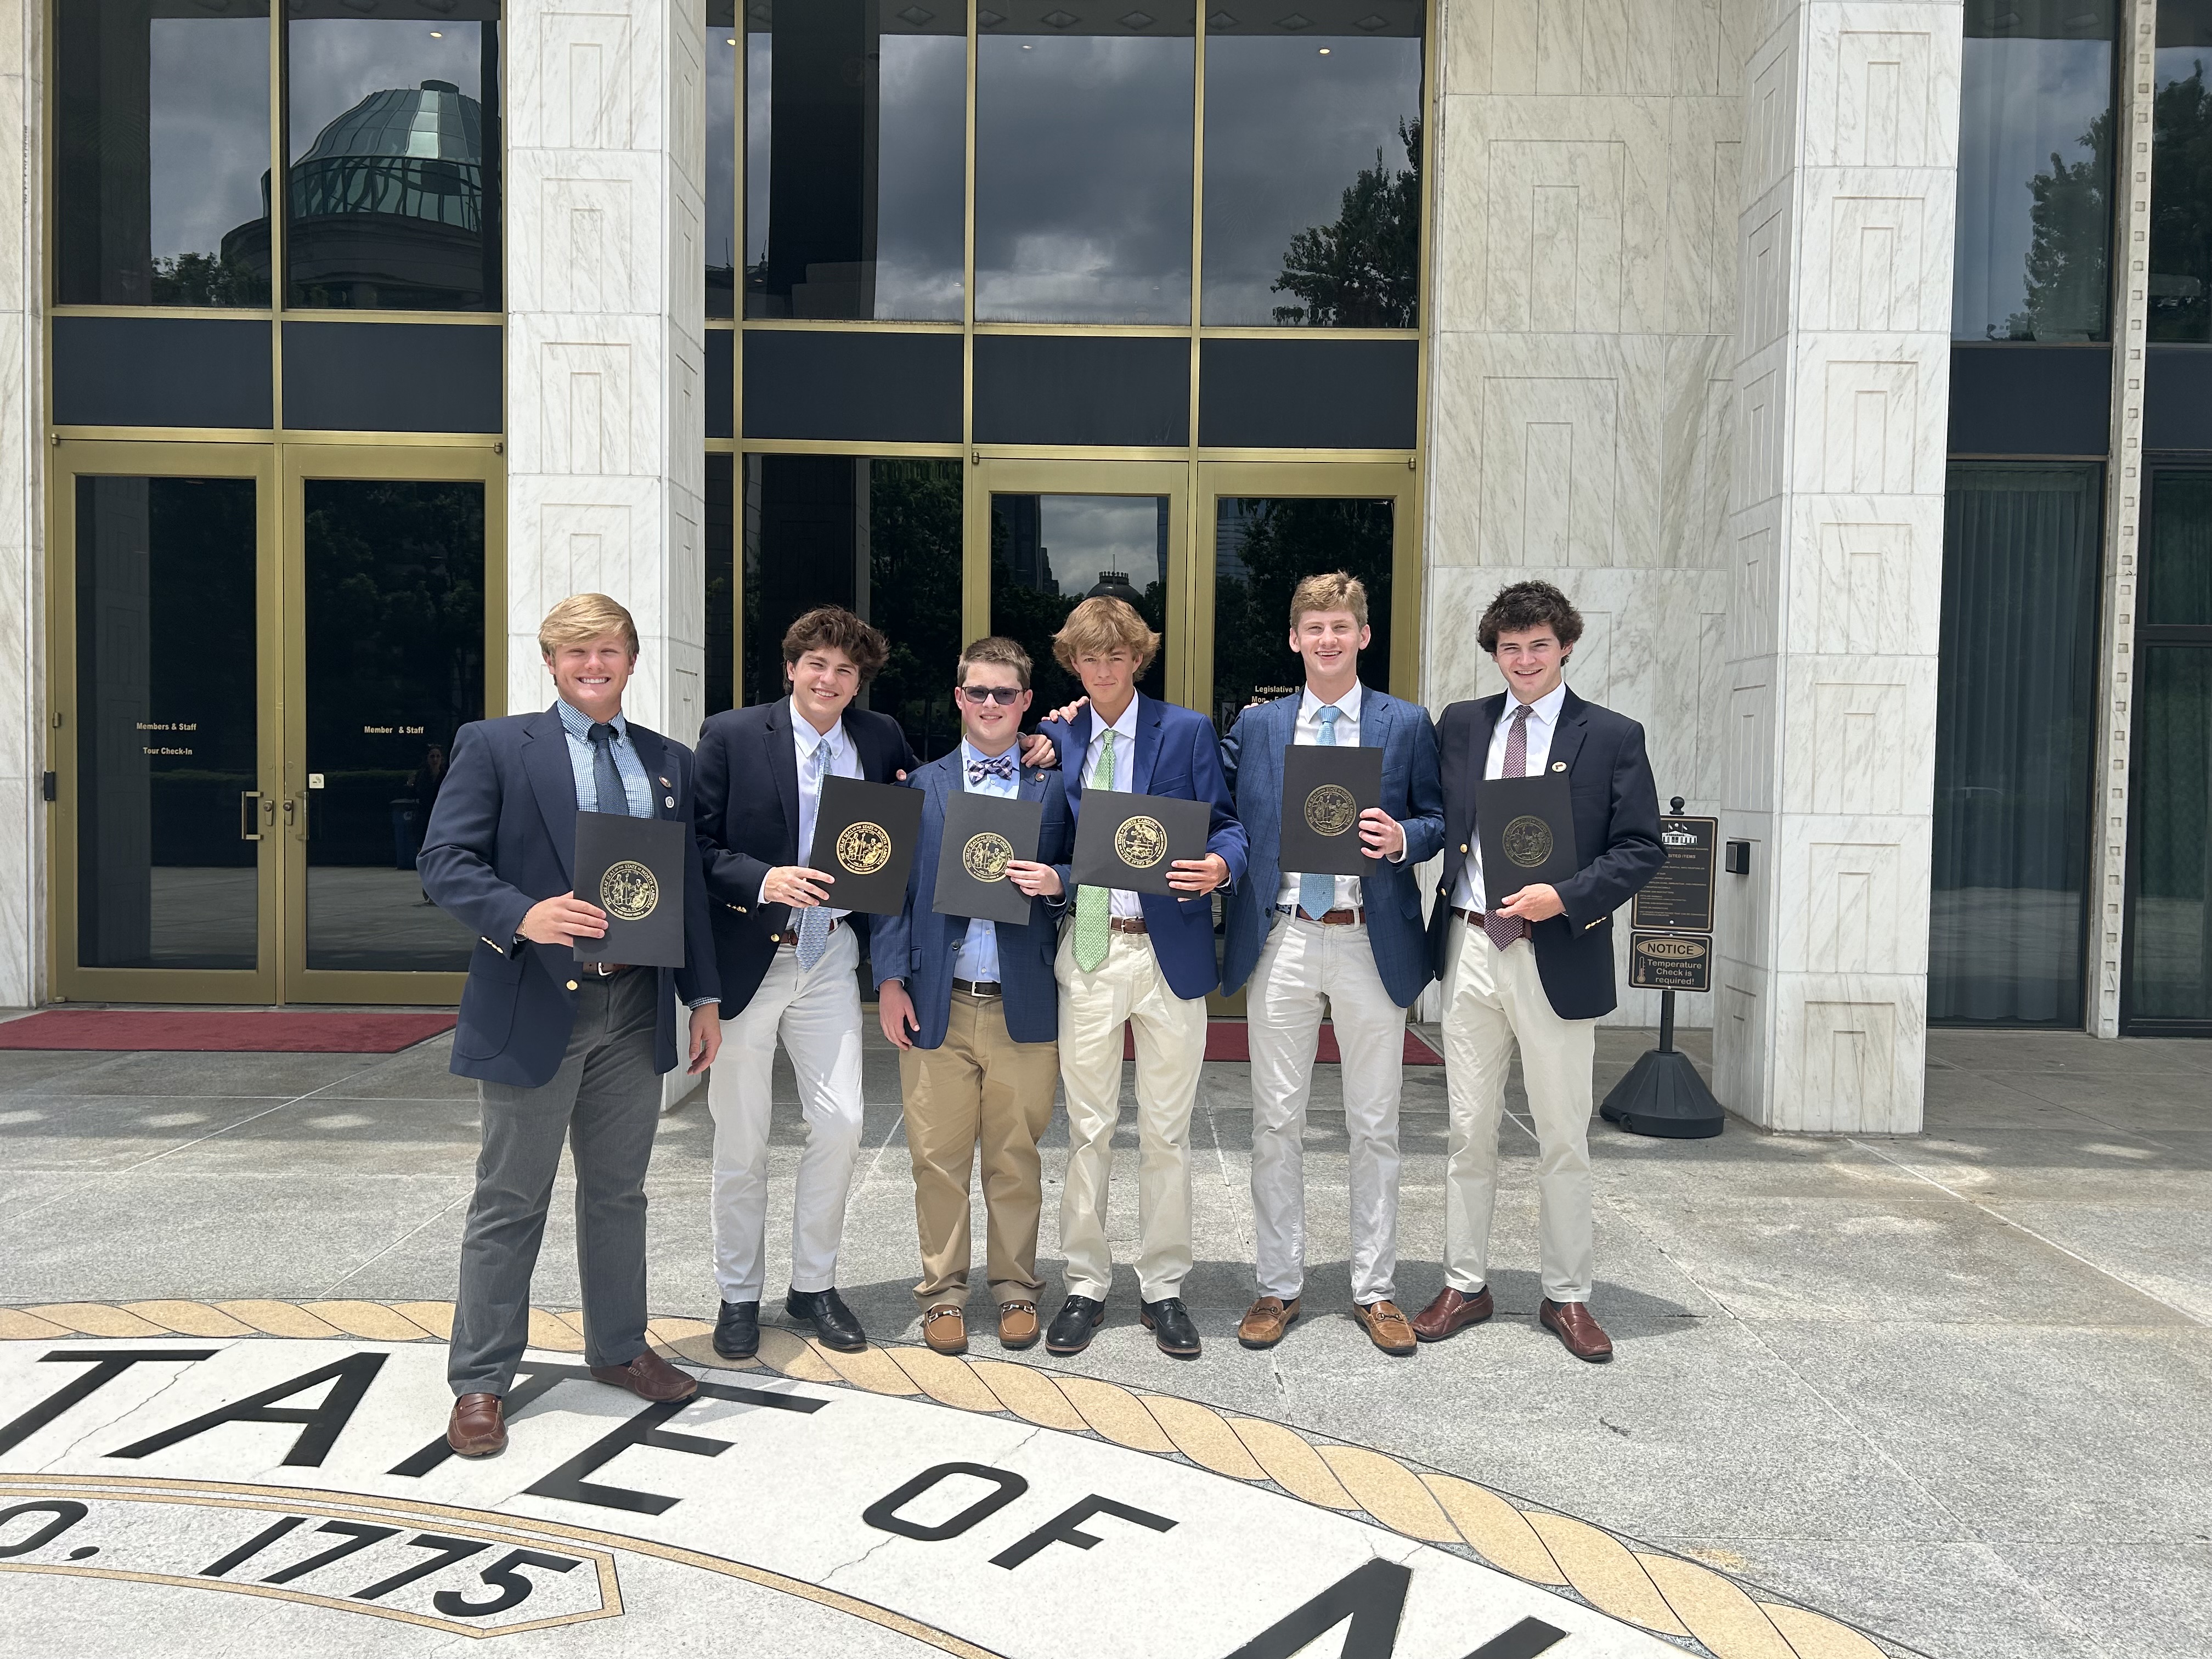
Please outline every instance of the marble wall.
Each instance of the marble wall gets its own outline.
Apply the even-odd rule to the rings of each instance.
[[[0,230],[0,1008],[43,1001],[46,993],[46,810],[41,803],[40,775],[46,765],[43,633],[44,451],[40,288],[43,192],[27,185],[35,176],[44,9],[34,0],[0,0],[0,176],[23,182],[19,210]]]
[[[640,625],[642,656],[625,706],[644,724],[690,742],[703,715],[703,275],[704,41],[702,9],[663,0],[508,0],[507,707],[520,710],[550,701],[535,635],[551,604],[575,591],[605,591],[630,607]]]

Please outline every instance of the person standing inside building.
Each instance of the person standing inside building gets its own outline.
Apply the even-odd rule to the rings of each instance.
[[[490,1456],[507,1443],[502,1408],[529,1334],[530,1285],[564,1140],[574,1149],[578,1259],[587,1362],[594,1376],[658,1403],[690,1397],[697,1381],[660,1359],[647,1344],[645,1176],[659,1121],[663,1074],[678,1064],[675,999],[690,1005],[689,1072],[710,1066],[720,1046],[719,988],[702,869],[689,837],[684,890],[686,965],[672,970],[576,963],[574,940],[605,937],[605,913],[572,891],[576,814],[587,810],[692,823],[696,771],[690,750],[624,718],[621,702],[640,649],[631,614],[604,594],[580,594],[560,601],[541,623],[538,643],[558,696],[550,710],[471,723],[460,728],[417,864],[431,899],[479,934],[459,1007],[451,1070],[479,1081],[482,1145],[463,1247],[447,1370],[455,1398],[447,1440],[461,1456]]]
[[[1588,1308],[1593,1284],[1592,1182],[1588,1144],[1596,1019],[1616,1006],[1611,918],[1664,864],[1656,790],[1640,724],[1579,697],[1564,684],[1563,671],[1583,629],[1581,616],[1557,587],[1535,580],[1502,588],[1480,620],[1476,637],[1506,679],[1507,692],[1450,705],[1438,723],[1446,809],[1445,860],[1429,939],[1446,995],[1443,1025],[1450,1116],[1446,1173],[1445,1287],[1413,1322],[1420,1340],[1439,1340],[1492,1314],[1486,1261],[1495,1196],[1498,1125],[1509,1064],[1516,1046],[1538,1142],[1542,1297],[1538,1318],[1579,1359],[1608,1361],[1613,1345]],[[1538,775],[1562,771],[1570,782],[1577,872],[1565,883],[1523,885],[1501,902],[1490,894],[1476,835],[1475,781]]]
[[[1053,963],[1066,896],[1073,825],[1060,771],[1024,767],[1016,751],[1021,720],[1031,701],[1031,659],[1014,640],[990,636],[969,644],[957,662],[953,695],[964,738],[957,750],[919,769],[911,783],[927,797],[904,913],[877,921],[870,938],[883,1033],[899,1049],[905,1124],[912,1162],[923,1277],[915,1286],[925,1341],[940,1353],[964,1352],[970,1254],[970,1171],[981,1149],[987,1222],[987,1269],[1002,1347],[1028,1349],[1041,1334],[1036,1261],[1042,1200],[1038,1140],[1050,1123],[1058,1077],[1058,993]],[[932,908],[948,801],[963,791],[1033,801],[1042,810],[1036,860],[1007,862],[1003,878],[1030,897],[1029,921],[1016,924],[937,914]]]
[[[1081,678],[1090,703],[1065,724],[1048,721],[1042,728],[1076,772],[1066,785],[1079,822],[1085,790],[1097,788],[1200,800],[1212,807],[1206,856],[1172,863],[1168,896],[1083,886],[1057,954],[1060,1078],[1068,1110],[1070,1148],[1060,1224],[1067,1295],[1047,1335],[1048,1350],[1062,1355],[1081,1352],[1103,1317],[1113,1269],[1105,1224],[1113,1133],[1118,1117],[1125,1024],[1134,1030],[1139,1153],[1139,1280],[1142,1321],[1170,1357],[1195,1358],[1201,1340],[1178,1294],[1192,1263],[1188,1127],[1206,1048],[1206,997],[1218,983],[1210,894],[1243,877],[1247,839],[1231,809],[1212,725],[1205,716],[1139,694],[1135,684],[1158,649],[1160,638],[1127,601],[1101,595],[1077,605],[1054,641],[1058,661]]]
[[[1250,980],[1247,1012],[1253,1103],[1251,1173],[1259,1295],[1237,1328],[1246,1348],[1273,1347],[1301,1312],[1305,1242],[1302,1142],[1325,1000],[1340,1053],[1342,1095],[1348,1139],[1353,1315],[1383,1352],[1408,1356],[1418,1347],[1411,1324],[1394,1299],[1399,1169],[1398,1117],[1407,1012],[1432,977],[1414,868],[1443,846],[1443,806],[1436,736],[1425,709],[1361,685],[1358,659],[1370,641],[1364,586],[1345,572],[1307,576],[1291,595],[1290,647],[1305,663],[1302,691],[1243,711],[1221,744],[1222,765],[1250,843],[1249,874],[1228,901],[1223,988],[1231,994]],[[1285,750],[1295,744],[1376,748],[1382,751],[1382,804],[1362,811],[1358,832],[1371,869],[1362,877],[1306,874],[1279,868]]]

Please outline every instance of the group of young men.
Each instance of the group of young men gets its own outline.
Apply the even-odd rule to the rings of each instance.
[[[476,1457],[505,1447],[505,1406],[528,1334],[528,1290],[564,1138],[573,1146],[586,1358],[595,1376],[659,1402],[696,1389],[646,1340],[644,1188],[664,1073],[677,1065],[676,1003],[690,1007],[688,1069],[710,1072],[716,1352],[739,1360],[757,1352],[763,1291],[773,1054],[781,1043],[795,1073],[807,1133],[796,1171],[787,1316],[842,1351],[867,1340],[836,1285],[846,1203],[862,1134],[862,935],[884,1036],[897,1048],[922,1270],[915,1289],[924,1340],[940,1353],[967,1347],[971,1170],[981,1157],[987,1226],[985,1270],[1002,1346],[1078,1353],[1107,1316],[1113,1272],[1107,1209],[1127,1031],[1134,1038],[1140,1318],[1165,1354],[1195,1358],[1202,1343],[1181,1294],[1193,1264],[1189,1127],[1206,1045],[1208,994],[1248,988],[1257,1296],[1237,1329],[1246,1347],[1272,1347],[1302,1313],[1306,1248],[1302,1139],[1325,1011],[1340,1051],[1349,1157],[1352,1311],[1379,1349],[1403,1356],[1492,1316],[1486,1264],[1506,1070],[1517,1047],[1540,1150],[1542,1324],[1585,1361],[1613,1352],[1589,1308],[1593,1271],[1588,1125],[1595,1018],[1614,1005],[1611,915],[1662,863],[1656,793],[1638,725],[1576,696],[1561,678],[1583,623],[1563,593],[1539,581],[1503,589],[1477,628],[1509,690],[1429,714],[1358,680],[1370,633],[1363,586],[1340,572],[1302,580],[1291,600],[1288,641],[1306,670],[1299,693],[1247,708],[1223,738],[1205,717],[1136,690],[1161,640],[1122,599],[1084,599],[1054,640],[1085,695],[1024,738],[1033,664],[1018,642],[994,635],[969,644],[952,672],[960,746],[924,766],[894,720],[853,705],[888,653],[877,629],[835,606],[801,615],[783,639],[787,698],[710,717],[695,754],[621,715],[638,641],[627,611],[600,594],[562,600],[539,633],[557,697],[551,709],[463,729],[418,861],[427,893],[481,934],[461,1006],[452,1066],[481,1081],[484,1139],[463,1248],[450,1364],[453,1449]],[[605,935],[605,915],[570,890],[578,811],[658,817],[692,826],[682,969],[580,965],[572,942]],[[1411,1319],[1397,1304],[1398,1113],[1407,1009],[1440,976],[1449,1110],[1444,1288]],[[833,875],[805,862],[826,776],[910,786],[926,797],[903,912],[865,917],[839,908]],[[1280,867],[1284,752],[1300,744],[1380,749],[1382,798],[1358,821],[1368,870],[1356,878]],[[1206,854],[1172,864],[1167,895],[1075,885],[1072,854],[1086,793],[1097,789],[1182,798],[1209,806]],[[1021,925],[937,914],[932,900],[948,800],[963,791],[1023,798],[1042,809],[1038,854],[1005,872],[1030,902]],[[1474,782],[1551,770],[1568,778],[1577,873],[1492,896],[1475,837]],[[1056,1093],[1065,1100],[1069,1150],[1059,1217],[1065,1296],[1048,1323],[1037,1261],[1042,1158]],[[1443,852],[1442,883],[1425,921],[1416,868]],[[1216,954],[1215,890],[1225,890],[1225,942]]]

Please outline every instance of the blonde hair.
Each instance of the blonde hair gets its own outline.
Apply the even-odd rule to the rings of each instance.
[[[1300,580],[1294,590],[1290,606],[1290,627],[1295,632],[1303,615],[1310,612],[1348,611],[1360,628],[1369,627],[1367,597],[1364,584],[1346,572],[1340,571],[1311,574]]]
[[[1127,601],[1100,594],[1085,599],[1074,608],[1054,639],[1054,657],[1069,672],[1078,672],[1078,661],[1084,653],[1106,655],[1118,648],[1128,650],[1139,674],[1152,662],[1162,640]]]
[[[633,658],[640,653],[639,635],[632,615],[623,605],[605,594],[591,592],[571,595],[556,603],[544,618],[538,634],[542,655],[550,661],[556,650],[564,646],[584,644],[610,634],[620,634]]]

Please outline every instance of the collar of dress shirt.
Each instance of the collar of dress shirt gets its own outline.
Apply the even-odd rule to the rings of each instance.
[[[1109,728],[1123,740],[1123,753],[1132,753],[1137,730],[1137,714],[1141,700],[1141,694],[1134,694],[1120,716],[1109,726],[1101,722],[1093,705],[1094,728],[1091,741],[1094,749]]]
[[[1350,690],[1334,703],[1343,718],[1357,722],[1360,717],[1364,688],[1356,678]],[[1328,705],[1323,703],[1309,686],[1304,690],[1298,714],[1299,721],[1317,725],[1319,709]]]
[[[565,730],[576,739],[587,741],[592,726],[595,724],[592,718],[562,699],[557,699],[556,707]],[[623,714],[618,710],[608,723],[611,726],[617,739],[627,739],[627,721]]]
[[[1542,725],[1548,730],[1554,726],[1561,711],[1567,689],[1564,680],[1530,706],[1530,720]],[[1511,718],[1517,702],[1509,690],[1505,707],[1501,710],[1500,720],[1501,729]]]
[[[963,737],[961,744],[963,764],[962,778],[964,785],[967,778],[966,765],[970,763],[992,760],[1000,757],[984,754]],[[1003,781],[1010,787],[1018,781],[1021,764],[1018,737],[1000,751],[1001,755],[1010,757],[1013,760],[1016,770],[1016,778]]]
[[[802,758],[811,758],[818,745],[826,741],[830,744],[829,759],[833,762],[842,758],[845,747],[845,734],[842,719],[826,733],[818,732],[797,709],[794,703],[787,699],[793,729]]]

